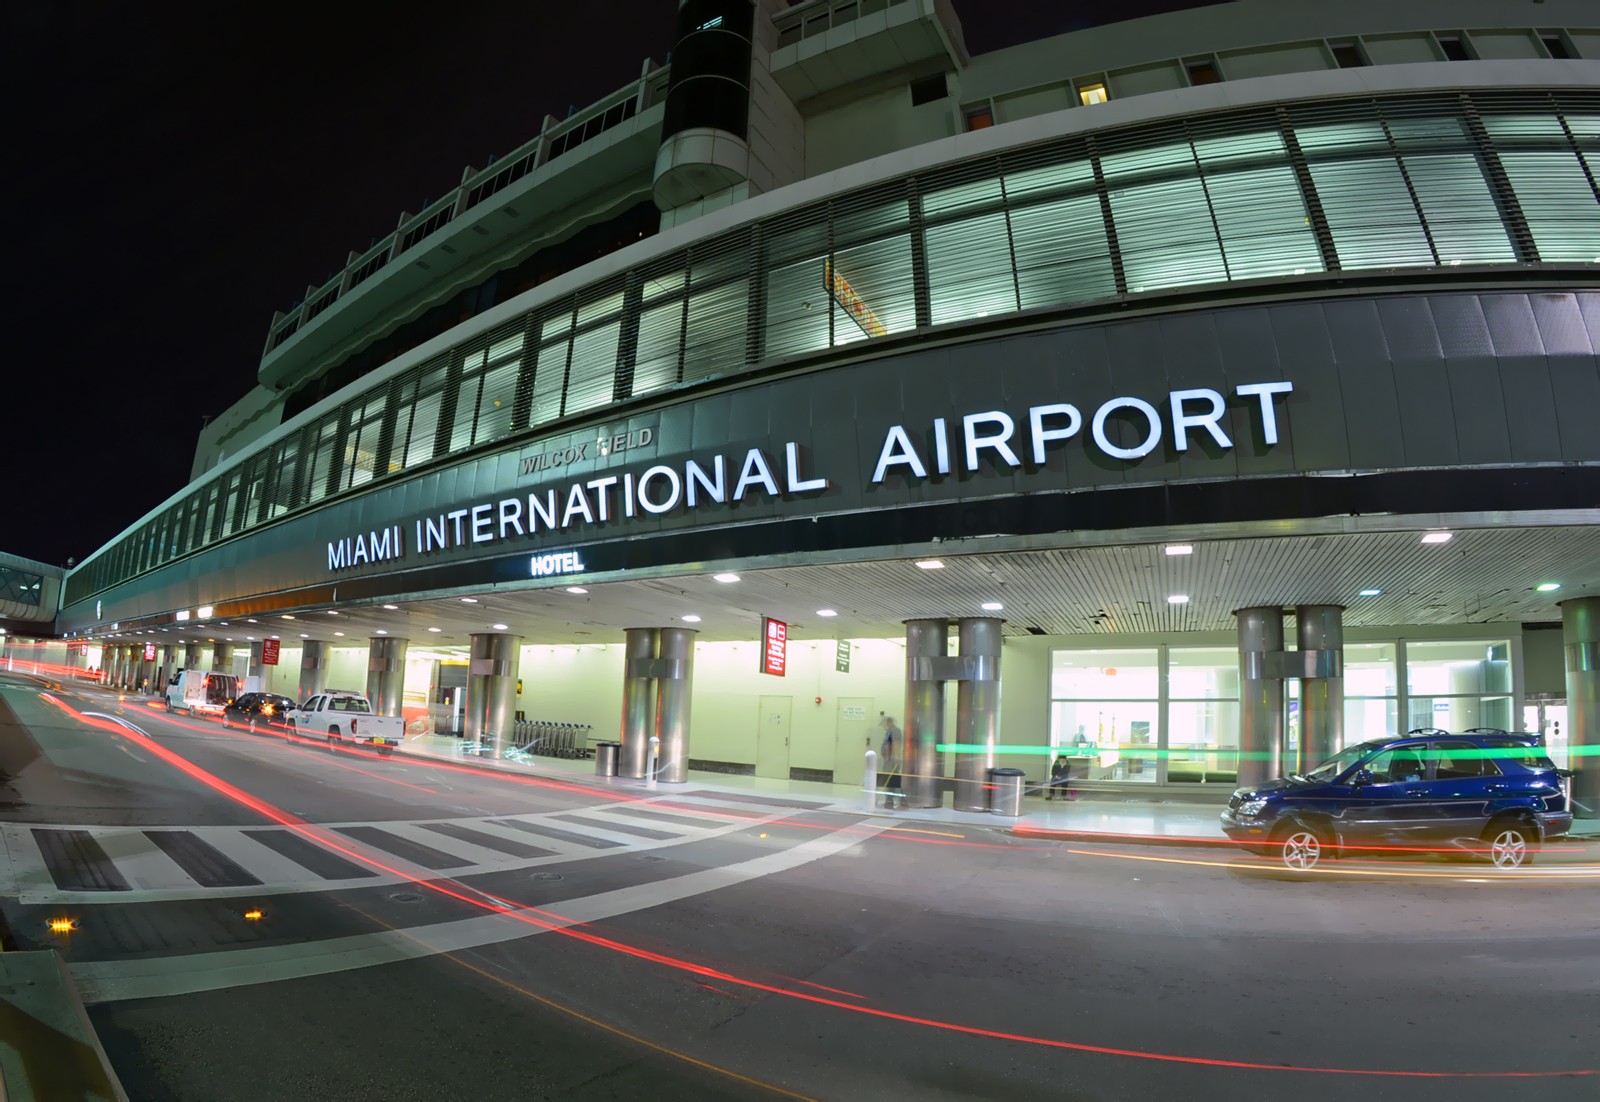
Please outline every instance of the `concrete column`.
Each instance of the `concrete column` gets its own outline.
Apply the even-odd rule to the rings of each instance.
[[[987,773],[995,764],[999,727],[1000,697],[1000,675],[1003,619],[989,617],[972,617],[958,620],[959,653],[963,674],[957,689],[957,724],[956,741],[961,747],[955,755],[953,807],[957,810],[980,812],[988,809]]]
[[[322,692],[326,685],[326,661],[322,641],[304,640],[302,646],[302,657],[298,700],[303,703],[312,696]]]
[[[464,716],[464,733],[467,740],[493,743],[493,756],[498,758],[512,741],[516,704],[516,689],[521,641],[518,636],[495,634],[472,634]]]
[[[662,782],[681,783],[687,780],[692,673],[696,630],[680,628],[661,628],[659,632],[659,663],[655,732],[660,739],[657,780]],[[646,765],[648,769],[648,746]]]
[[[136,678],[136,684],[142,691],[147,685],[154,685],[157,679],[157,664],[154,658],[148,660],[144,658],[144,647],[141,643],[137,649],[138,662]]]
[[[200,668],[200,646],[197,642],[184,643],[184,660],[183,669],[187,670]]]
[[[652,669],[660,642],[660,628],[632,628],[625,631],[624,658],[625,662],[618,771],[618,776],[639,779],[645,778],[648,765],[648,741],[651,734],[655,712],[655,686]]]
[[[232,673],[233,646],[229,643],[218,642],[214,644],[211,671],[221,673]]]
[[[1559,602],[1562,612],[1568,723],[1569,766],[1575,771],[1571,790],[1574,814],[1585,819],[1600,819],[1600,597],[1585,597]]]
[[[1235,611],[1240,675],[1240,717],[1238,779],[1239,785],[1257,785],[1278,775],[1284,751],[1284,684],[1279,664],[1284,647],[1283,613],[1280,606],[1262,606]]]
[[[1344,709],[1342,607],[1330,605],[1303,605],[1296,608],[1301,673],[1299,763],[1293,771],[1303,773],[1328,759],[1342,746]]]
[[[369,667],[366,689],[369,702],[378,714],[386,716],[402,716],[403,690],[408,640],[386,636],[369,639]]]
[[[249,655],[246,676],[256,678],[264,692],[266,684],[266,671],[262,660],[263,654],[263,643],[258,640],[249,643]]]
[[[160,674],[163,695],[165,694],[166,686],[172,677],[180,668],[178,664],[180,655],[176,644],[168,644],[163,647],[162,651],[163,661]]]
[[[127,682],[128,660],[127,648],[122,645],[118,645],[113,648],[114,652],[114,659],[112,684],[119,689],[124,688]]]
[[[906,700],[902,773],[907,806],[913,808],[930,808],[942,805],[942,779],[937,747],[943,736],[945,660],[948,648],[948,621],[944,619],[906,620]]]

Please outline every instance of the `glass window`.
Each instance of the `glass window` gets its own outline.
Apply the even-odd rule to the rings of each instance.
[[[1236,648],[1173,648],[1169,650],[1168,685],[1167,778],[1173,783],[1237,783],[1239,747],[1239,660]]]
[[[574,339],[563,413],[567,415],[609,404],[613,399],[617,354],[621,325],[620,321],[579,333]]]
[[[352,423],[347,435],[344,460],[347,477],[343,483],[348,486],[359,486],[372,480],[376,475],[377,454],[387,402],[387,394],[381,392],[352,413]]]
[[[1160,745],[1159,712],[1158,651],[1150,650],[1059,651],[1052,654],[1052,704],[1050,745],[1086,761],[1086,779],[1154,782]]]
[[[632,388],[633,395],[644,394],[679,382],[679,350],[682,333],[684,305],[680,299],[643,311],[639,320]]]
[[[404,433],[404,445],[402,463],[403,469],[412,469],[431,460],[435,452],[443,391],[435,390],[415,402],[409,410],[409,426],[404,423],[406,413],[402,413],[402,424],[397,430],[397,437]]]
[[[316,442],[312,456],[308,504],[318,501],[328,495],[330,477],[334,469],[336,440],[339,434],[339,416],[335,414],[324,419],[316,429]]]
[[[1230,279],[1239,280],[1323,270],[1323,265],[1300,189],[1291,168],[1284,166],[1217,173],[1209,168],[1205,181],[1222,241]]]
[[[934,188],[923,194],[921,201],[924,219],[935,221],[958,212],[971,211],[981,208],[998,208],[1003,199],[999,177],[992,177],[953,186]]]
[[[1515,253],[1475,153],[1404,154],[1403,160],[1423,211],[1441,263],[1503,263],[1515,261]]]
[[[1096,195],[1092,194],[1013,208],[1010,219],[1021,309],[1027,309],[1115,296],[1117,288],[1100,201]]]
[[[908,235],[898,235],[837,251],[833,259],[830,298],[833,315],[833,344],[840,345],[909,330],[915,327],[915,311],[910,240]]]
[[[542,347],[538,352],[535,372],[530,419],[530,425],[537,425],[554,420],[561,415],[561,405],[566,376],[569,342],[563,340]]]
[[[1109,97],[1105,84],[1101,82],[1078,84],[1078,96],[1081,104],[1085,106],[1107,102]]]
[[[1542,261],[1594,262],[1600,256],[1600,208],[1588,179],[1572,152],[1501,152],[1500,159],[1521,207]]]
[[[1309,167],[1342,267],[1351,269],[1434,264],[1434,258],[1399,166],[1391,155],[1310,162]]]
[[[689,297],[683,375],[685,380],[699,379],[723,372],[739,370],[745,367],[749,301],[748,280],[740,279],[720,286],[692,293]]]
[[[827,288],[825,255],[776,269],[769,274],[766,313],[766,354],[772,357],[782,357],[828,347],[831,301]]]
[[[1198,178],[1191,177],[1130,186],[1110,185],[1110,201],[1129,292],[1136,292],[1223,280],[1227,278],[1204,186]]]
[[[932,324],[942,324],[1017,310],[1016,282],[1013,274],[1007,217],[1002,211],[928,228],[925,234]]]
[[[1508,641],[1414,641],[1407,644],[1407,690],[1415,696],[1435,696],[1510,692],[1511,676]]]
[[[513,357],[489,368],[484,374],[479,396],[476,426],[472,442],[479,444],[501,438],[510,432],[521,363],[520,357]]]
[[[1422,757],[1425,764],[1432,767],[1432,779],[1444,781],[1497,776],[1501,773],[1490,759],[1490,752],[1469,743],[1442,742],[1422,749]]]

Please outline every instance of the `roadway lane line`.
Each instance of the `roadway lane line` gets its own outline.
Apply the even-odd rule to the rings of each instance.
[[[509,941],[657,907],[797,868],[857,847],[884,829],[878,823],[860,822],[783,850],[729,865],[561,902],[559,911],[535,908],[316,942],[123,961],[97,961],[70,966],[85,1003],[94,1004],[132,999],[168,997],[301,978],[406,961]]]

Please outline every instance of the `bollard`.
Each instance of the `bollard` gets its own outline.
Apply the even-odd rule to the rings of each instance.
[[[877,797],[876,784],[877,755],[875,751],[869,748],[865,753],[864,789],[866,794],[865,809],[869,812],[876,810],[876,801]]]
[[[647,765],[647,788],[655,789],[657,785],[658,762],[660,746],[660,737],[653,734],[649,740],[649,749]]]

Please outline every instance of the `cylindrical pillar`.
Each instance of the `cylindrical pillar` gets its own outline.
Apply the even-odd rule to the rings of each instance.
[[[1342,747],[1344,710],[1342,607],[1333,605],[1303,605],[1296,608],[1301,682],[1299,720],[1299,762],[1293,772],[1305,773],[1334,755]]]
[[[113,648],[114,654],[113,674],[112,681],[113,686],[120,689],[125,687],[127,681],[128,659],[128,648],[118,645]]]
[[[1600,597],[1584,597],[1561,602],[1568,718],[1569,766],[1576,771],[1572,781],[1571,792],[1574,814],[1585,819],[1600,819]]]
[[[690,698],[696,630],[681,628],[661,628],[659,632],[659,671],[655,732],[659,738],[658,780],[662,782],[681,783],[687,780],[689,753]]]
[[[648,763],[649,739],[653,731],[655,682],[651,673],[660,640],[660,628],[634,628],[625,630],[624,657],[624,681],[620,738],[621,746],[617,776],[638,779],[646,777]]]
[[[511,744],[516,707],[516,690],[521,640],[516,635],[496,634],[472,634],[464,719],[466,739],[480,745],[491,744],[493,757],[500,758],[506,746]]]
[[[159,672],[159,682],[161,686],[161,692],[164,696],[166,687],[177,670],[178,652],[177,645],[169,644],[162,647],[162,663]]]
[[[249,654],[246,674],[247,678],[255,678],[260,690],[266,690],[266,673],[263,661],[263,641],[256,640],[251,642],[249,646]]]
[[[216,642],[213,647],[212,672],[232,674],[233,658],[233,647],[231,643]]]
[[[959,655],[962,660],[963,674],[957,689],[956,742],[960,745],[955,757],[953,806],[956,810],[976,812],[988,811],[988,773],[995,765],[995,748],[998,741],[1000,702],[1000,674],[1003,619],[990,617],[969,617],[958,620]]]
[[[366,690],[369,702],[377,714],[385,716],[402,716],[403,690],[408,640],[385,635],[369,639],[369,667]]]
[[[322,641],[308,640],[303,641],[298,700],[302,702],[323,691],[326,685],[326,663]]]
[[[1283,609],[1277,605],[1242,609],[1235,612],[1237,632],[1240,685],[1240,710],[1238,783],[1245,786],[1261,784],[1278,773],[1284,749],[1284,685],[1280,667],[1272,668],[1271,664],[1281,660],[1267,657],[1284,651]]]
[[[937,747],[942,738],[944,714],[944,673],[936,667],[947,655],[949,626],[947,619],[918,619],[906,621],[906,718],[904,733],[903,761],[900,766],[907,806],[913,808],[930,808],[942,805],[942,780]]]
[[[184,670],[200,669],[200,645],[196,642],[189,642],[184,644]]]
[[[137,649],[139,661],[136,683],[141,692],[146,692],[150,686],[155,684],[157,676],[157,669],[154,657],[145,659],[145,649],[141,644]]]

